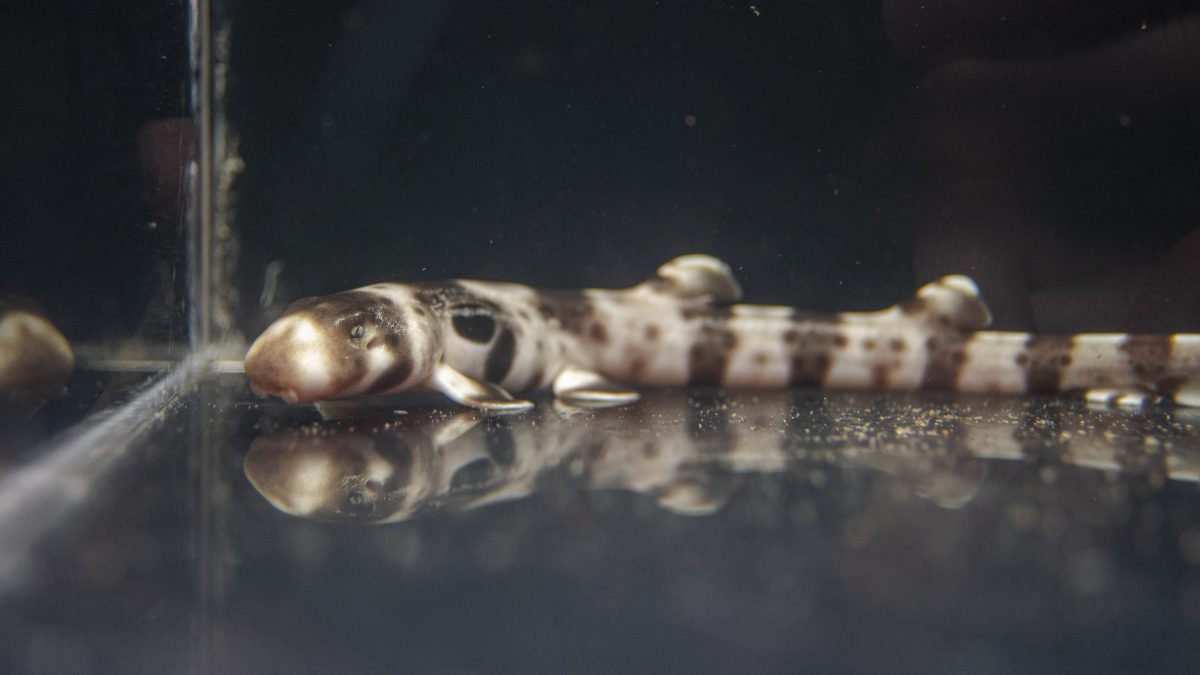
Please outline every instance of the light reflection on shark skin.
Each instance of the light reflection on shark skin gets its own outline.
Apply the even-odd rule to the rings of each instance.
[[[438,511],[460,511],[527,497],[553,472],[588,490],[626,490],[646,495],[670,512],[697,517],[718,511],[729,500],[743,474],[799,473],[818,486],[828,468],[863,469],[885,473],[902,489],[947,509],[968,505],[986,481],[988,467],[998,462],[1025,461],[1049,485],[1059,466],[1075,466],[1143,480],[1155,488],[1170,480],[1200,482],[1200,418],[1185,411],[1142,413],[1092,410],[1066,402],[978,398],[945,400],[930,396],[795,393],[692,396],[664,391],[629,409],[581,412],[544,406],[527,415],[503,418],[429,408],[385,422],[339,419],[273,432],[256,438],[243,464],[247,478],[269,503],[287,514],[324,521],[398,522]]]

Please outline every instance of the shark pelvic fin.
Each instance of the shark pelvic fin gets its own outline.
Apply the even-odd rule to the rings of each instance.
[[[568,366],[561,371],[553,382],[553,391],[558,400],[567,405],[583,408],[602,408],[619,406],[637,401],[641,397],[638,393],[624,386],[611,381],[594,372],[571,366]]]

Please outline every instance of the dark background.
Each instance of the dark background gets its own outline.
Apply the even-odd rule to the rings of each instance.
[[[181,296],[184,281],[182,215],[185,208],[185,163],[191,152],[190,103],[186,3],[179,0],[117,0],[98,3],[66,0],[48,0],[31,3],[5,3],[0,15],[0,143],[0,292],[15,292],[35,299],[73,342],[102,342],[135,336],[153,342],[179,340],[187,335]]]
[[[1195,3],[1167,0],[1115,3],[1059,2],[731,2],[720,0],[654,2],[292,2],[271,1],[216,6],[232,25],[228,111],[247,168],[236,187],[238,317],[249,337],[287,300],[384,279],[415,280],[452,276],[500,278],[554,286],[632,284],[674,254],[704,250],[730,260],[754,300],[829,309],[874,307],[905,297],[920,282],[951,271],[978,278],[1002,328],[1200,330],[1200,236],[1196,232],[1200,96]],[[184,336],[182,214],[194,133],[188,120],[187,18],[184,3],[132,0],[96,4],[56,0],[4,10],[0,174],[0,288],[32,296],[77,341]],[[282,285],[273,297],[260,297],[268,263],[283,262]]]
[[[377,281],[479,276],[554,286],[634,284],[670,256],[702,250],[726,258],[743,278],[751,299],[828,309],[881,306],[908,295],[917,283],[951,271],[976,275],[1002,327],[1063,330],[1132,328],[1174,330],[1200,325],[1199,237],[1181,241],[1197,227],[1197,27],[1186,3],[986,2],[741,2],[679,0],[655,3],[567,2],[330,2],[302,10],[283,2],[246,3],[235,7],[230,112],[247,168],[238,188],[244,326],[252,336],[270,315],[255,307],[268,262],[282,260],[284,286],[275,303]]]
[[[236,15],[231,114],[248,164],[238,209],[245,249],[243,271],[252,285],[268,259],[283,258],[298,293],[322,292],[375,280],[489,275],[551,285],[624,284],[639,280],[668,258],[690,251],[710,251],[747,267],[741,274],[767,281],[758,290],[789,298],[788,287],[845,275],[838,262],[861,256],[860,267],[872,268],[896,253],[865,198],[860,151],[887,66],[878,5],[844,6],[834,3],[776,3],[753,12],[748,3],[427,2],[419,3],[324,3],[319,14],[277,23],[283,3],[256,4]]]

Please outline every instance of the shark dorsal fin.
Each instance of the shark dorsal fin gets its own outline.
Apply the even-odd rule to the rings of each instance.
[[[694,254],[677,257],[659,267],[654,278],[650,279],[647,284],[682,298],[704,300],[715,303],[732,303],[741,299],[742,291],[729,266],[721,260],[707,255]]]
[[[930,320],[942,325],[964,331],[979,330],[986,328],[991,324],[992,318],[990,311],[980,296],[978,288],[973,280],[963,275],[949,275],[922,286],[912,298],[898,305],[901,312],[907,315],[924,316]]]

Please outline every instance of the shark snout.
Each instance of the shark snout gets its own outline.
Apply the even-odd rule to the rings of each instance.
[[[275,330],[273,326],[252,345],[245,358],[245,372],[254,391],[261,395],[275,396],[289,403],[311,402],[336,397],[326,358],[320,342],[294,340],[290,331]]]

